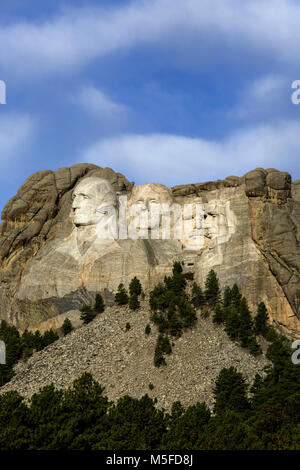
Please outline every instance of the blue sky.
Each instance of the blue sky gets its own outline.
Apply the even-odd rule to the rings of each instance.
[[[0,7],[0,79],[5,81],[7,89],[7,105],[0,105],[0,209],[30,174],[43,169],[55,169],[81,162],[88,162],[112,168],[136,183],[159,182],[169,186],[217,179],[232,175],[242,175],[255,167],[276,168],[290,172],[294,180],[300,178],[300,107],[291,103],[291,83],[300,77],[299,45],[300,41],[300,4],[295,0],[86,0],[47,0],[2,0]]]

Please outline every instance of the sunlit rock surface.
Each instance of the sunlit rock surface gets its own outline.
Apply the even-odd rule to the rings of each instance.
[[[7,204],[2,213],[0,248],[1,263],[0,282],[1,317],[21,329],[59,327],[67,316],[79,323],[78,310],[82,304],[92,302],[97,291],[101,291],[107,305],[113,304],[114,294],[120,282],[127,286],[134,275],[139,277],[146,291],[171,272],[174,260],[184,261],[184,270],[192,272],[196,281],[203,285],[207,274],[212,267],[217,272],[222,286],[238,283],[254,312],[258,302],[265,301],[271,321],[284,332],[293,336],[300,336],[300,291],[299,284],[300,262],[299,238],[300,220],[300,182],[291,182],[290,174],[272,169],[256,169],[241,177],[231,176],[223,180],[167,188],[157,183],[135,186],[122,175],[108,168],[102,168],[89,164],[80,164],[54,172],[49,170],[33,174],[20,188],[17,194]],[[159,218],[153,219],[152,227],[161,238],[164,210],[168,205],[174,209],[170,220],[170,237],[165,239],[151,237],[149,218],[143,218],[155,204],[164,204]],[[103,228],[108,220],[121,221],[129,234],[140,233],[144,238],[118,236],[105,239],[99,237],[99,227]],[[183,232],[179,236],[177,230],[180,216],[188,205],[193,208],[185,213],[185,220],[193,230],[199,230],[201,237]],[[197,205],[202,211],[201,225],[195,214]],[[99,187],[97,179],[108,182]],[[128,207],[125,214],[124,207],[126,201]]]

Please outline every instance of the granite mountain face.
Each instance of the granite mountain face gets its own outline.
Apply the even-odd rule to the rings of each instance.
[[[79,324],[79,309],[83,303],[90,303],[98,292],[102,293],[107,305],[112,305],[117,286],[122,282],[127,288],[133,276],[138,276],[146,292],[170,273],[175,260],[183,261],[184,269],[202,286],[210,269],[215,270],[223,287],[237,282],[254,312],[259,301],[265,302],[271,322],[287,335],[300,338],[300,250],[299,246],[300,228],[300,181],[292,181],[288,173],[272,169],[256,169],[241,177],[230,176],[224,180],[186,185],[169,188],[156,183],[135,186],[119,173],[90,164],[78,164],[55,172],[48,170],[32,174],[3,209],[0,244],[0,298],[1,318],[20,328],[43,329],[60,327],[67,316]],[[204,213],[203,244],[197,247],[193,239],[179,238],[162,239],[126,238],[99,240],[88,221],[83,222],[82,207],[86,207],[85,214],[93,208],[85,194],[97,187],[97,179],[102,183],[104,194],[118,205],[118,211],[123,211],[119,201],[127,199],[129,208],[137,204],[161,203],[178,206],[201,204]],[[128,224],[135,222],[132,213]]]

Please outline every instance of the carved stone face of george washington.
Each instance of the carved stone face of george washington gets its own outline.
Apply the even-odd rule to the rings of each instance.
[[[111,184],[105,179],[94,177],[88,177],[77,184],[73,192],[72,199],[73,219],[75,226],[87,226],[96,225],[102,222],[107,216],[111,208],[116,206],[116,200],[117,202],[116,194]]]

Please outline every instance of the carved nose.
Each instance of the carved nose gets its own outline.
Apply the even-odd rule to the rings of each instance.
[[[79,202],[75,197],[72,203],[72,209],[80,208],[79,207]]]

